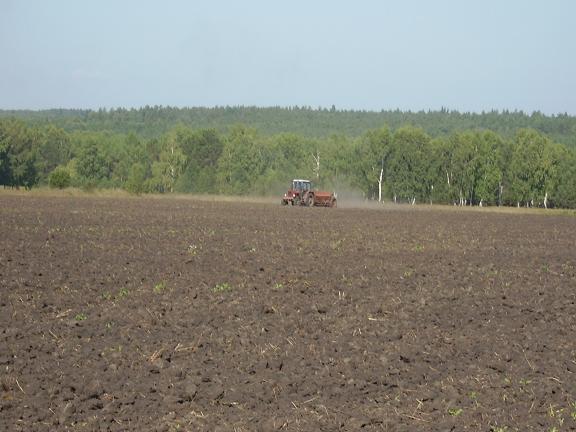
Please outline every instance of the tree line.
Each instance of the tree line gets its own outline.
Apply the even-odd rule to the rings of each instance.
[[[479,113],[460,112],[443,108],[435,111],[409,111],[393,110],[371,111],[345,110],[333,106],[329,108],[294,107],[261,107],[239,106],[182,108],[157,106],[127,109],[123,108],[90,110],[70,109],[55,109],[35,111],[15,110],[0,110],[0,118],[16,117],[34,126],[54,125],[68,132],[85,131],[127,134],[132,132],[145,139],[158,138],[181,124],[194,129],[214,129],[220,133],[228,133],[235,124],[242,124],[254,128],[264,135],[274,135],[287,132],[309,137],[321,138],[335,134],[358,137],[368,130],[378,128],[385,124],[394,130],[406,125],[418,126],[432,137],[445,137],[453,133],[478,128],[491,130],[510,140],[518,129],[533,128],[549,137],[554,141],[576,148],[576,117],[565,114],[546,115],[539,112],[525,113],[521,111],[495,110]]]
[[[534,206],[576,208],[576,149],[554,142],[550,137],[532,128],[517,129],[510,137],[485,129],[470,129],[433,137],[422,128],[407,125],[394,129],[386,127],[369,129],[356,138],[337,133],[326,137],[313,137],[292,133],[264,134],[254,128],[239,124],[222,133],[214,128],[192,128],[179,124],[157,137],[145,138],[133,133],[67,131],[52,124],[29,123],[13,118],[0,119],[0,185],[31,188],[41,184],[55,187],[122,188],[134,193],[201,193],[243,195],[267,195],[280,193],[292,178],[310,177],[319,187],[337,189],[343,185],[357,189],[368,199],[400,202],[474,205]]]

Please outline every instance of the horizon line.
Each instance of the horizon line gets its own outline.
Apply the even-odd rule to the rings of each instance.
[[[245,105],[241,104],[225,105],[178,105],[147,104],[138,106],[104,106],[96,108],[92,107],[61,107],[39,108],[0,108],[0,112],[32,112],[39,113],[53,111],[79,111],[92,112],[137,111],[150,108],[188,110],[201,109],[211,110],[228,109],[259,109],[263,110],[272,109],[279,109],[288,111],[293,110],[304,110],[320,112],[338,112],[343,113],[347,112],[366,113],[388,113],[392,112],[411,113],[415,114],[422,113],[435,113],[481,115],[496,113],[497,114],[522,114],[528,116],[539,114],[546,117],[575,117],[576,115],[566,112],[547,113],[540,110],[533,110],[529,111],[516,108],[512,109],[508,108],[497,108],[478,110],[460,110],[442,106],[438,108],[417,109],[387,108],[376,109],[368,108],[338,108],[334,103],[330,106],[325,106],[319,105],[315,107],[308,105]]]

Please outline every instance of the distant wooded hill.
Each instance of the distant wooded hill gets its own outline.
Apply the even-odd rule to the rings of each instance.
[[[548,136],[554,141],[576,148],[576,117],[564,114],[550,116],[537,112],[530,114],[519,111],[494,111],[479,113],[463,113],[442,109],[438,111],[361,111],[299,107],[219,107],[207,108],[203,107],[181,108],[156,106],[136,109],[121,108],[106,110],[55,109],[35,111],[25,110],[0,110],[0,117],[15,117],[35,126],[54,125],[68,132],[83,131],[123,133],[133,133],[144,138],[156,138],[168,132],[176,125],[183,125],[195,129],[213,129],[223,133],[228,133],[233,125],[241,124],[258,129],[264,136],[288,132],[313,138],[341,135],[357,137],[369,130],[386,126],[392,130],[408,125],[421,128],[432,137],[441,137],[466,130],[476,129],[491,130],[506,138],[513,137],[518,129],[532,128]]]

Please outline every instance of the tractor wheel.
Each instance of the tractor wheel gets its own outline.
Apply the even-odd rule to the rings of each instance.
[[[306,201],[306,205],[309,207],[313,207],[314,205],[314,198],[313,194],[308,194]]]

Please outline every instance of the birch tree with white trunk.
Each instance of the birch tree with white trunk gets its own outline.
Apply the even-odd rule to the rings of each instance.
[[[354,175],[357,185],[367,192],[369,197],[378,199],[378,202],[382,202],[384,191],[384,184],[386,176],[386,165],[391,152],[390,141],[390,131],[386,128],[376,130],[372,130],[363,135],[355,144],[354,155]]]

